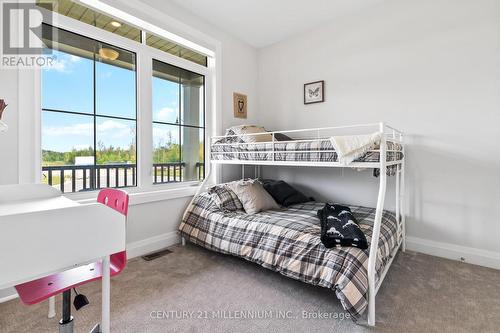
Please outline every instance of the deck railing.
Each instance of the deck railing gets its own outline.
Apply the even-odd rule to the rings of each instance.
[[[172,182],[177,182],[182,180],[183,172],[185,166],[185,162],[180,163],[167,163],[153,164],[153,171],[154,169],[153,178],[153,183],[158,184]]]
[[[136,179],[137,169],[136,164],[105,164],[101,165],[79,165],[45,166],[42,167],[43,182],[51,186],[57,187],[63,192],[75,192],[86,191],[109,187],[123,187],[136,186]],[[154,184],[160,184],[176,182],[182,182],[184,178],[186,162],[175,162],[173,163],[157,163],[153,164],[153,180]],[[195,166],[197,170],[197,174],[198,180],[202,180],[204,176],[204,163],[197,162]]]

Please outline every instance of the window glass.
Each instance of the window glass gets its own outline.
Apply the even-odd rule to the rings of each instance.
[[[96,124],[96,144],[97,164],[118,164],[123,163],[132,164],[136,164],[136,122],[134,121],[102,117],[97,117]]]
[[[46,45],[52,48],[58,59],[56,64],[42,70],[42,172],[44,181],[64,192],[72,192],[92,190],[107,187],[136,186],[136,103],[135,54],[119,48],[57,28],[57,34],[44,34]],[[44,25],[43,30],[47,32],[54,28]],[[47,40],[49,36],[54,36],[56,40]]]
[[[140,42],[141,40],[141,30],[109,16],[96,11],[74,1],[68,0],[37,0],[37,5],[44,8],[79,21],[96,27],[110,32],[129,39]]]
[[[154,156],[153,154],[154,163],[169,163],[180,162],[180,138],[179,127],[174,125],[158,124],[153,124],[153,138]]]
[[[84,113],[93,113],[93,60],[76,55],[54,50],[54,56],[57,58],[52,67],[43,68],[42,73],[42,107],[46,109],[63,110]]]
[[[189,125],[199,127],[204,127],[204,76],[178,67],[154,60],[153,65],[153,120],[157,122],[176,124]]]
[[[204,76],[191,72],[183,71],[181,74],[181,106],[180,111],[181,115],[180,118],[182,124],[201,127],[204,127]]]
[[[57,165],[73,165],[77,162],[76,157],[81,161],[89,159],[85,157],[93,157],[94,153],[94,142],[93,138],[94,128],[93,117],[89,116],[45,111],[42,114],[42,153],[44,166]]]
[[[153,47],[160,50],[193,62],[203,66],[207,66],[207,57],[204,55],[188,49],[168,40],[146,32],[146,45]]]
[[[180,94],[179,83],[158,77],[153,77],[152,87],[153,93],[153,98],[152,102],[153,108],[153,120],[158,122],[174,124],[178,124],[180,121],[180,109],[179,105],[180,99]]]
[[[153,123],[153,182],[156,184],[182,181],[182,171],[183,165],[181,161],[180,138],[179,126],[173,125]]]
[[[93,138],[94,128],[93,117],[88,115],[69,114],[65,113],[48,111],[42,111],[42,183],[48,184],[57,188],[64,192],[72,192],[85,190],[91,183],[90,169],[88,167],[94,165],[94,142]]]
[[[135,59],[135,54],[103,43],[98,43],[98,53],[96,57],[96,113],[102,115],[113,116],[132,119],[136,119],[136,92]],[[113,60],[103,57],[101,53],[106,57],[106,52],[117,52],[110,55],[116,54],[117,58]]]
[[[70,18],[93,26],[140,43],[142,43],[142,33],[141,29],[105,14],[88,7],[74,0],[35,0],[38,6]],[[149,46],[195,63],[206,67],[208,64],[208,56],[189,49],[169,40],[150,33],[146,32],[145,44]]]
[[[204,146],[204,129],[185,126],[181,126],[181,156],[184,164],[183,181],[191,181],[203,179]]]
[[[153,173],[154,183],[161,183],[200,180],[204,178],[204,136],[205,132],[204,121],[204,76],[172,65],[153,60],[153,86],[152,95],[153,105]]]

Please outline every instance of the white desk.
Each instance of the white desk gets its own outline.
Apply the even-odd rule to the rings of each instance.
[[[126,234],[126,218],[121,214],[99,203],[80,204],[64,197],[59,191],[49,186],[40,184],[28,184],[26,185],[10,185],[0,186],[0,289],[10,287],[77,266],[82,265],[102,259],[105,275],[103,272],[102,328],[103,332],[109,332],[109,299],[110,295],[109,274],[109,255],[125,250]]]

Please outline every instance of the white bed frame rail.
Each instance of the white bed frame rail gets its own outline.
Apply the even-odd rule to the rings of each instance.
[[[218,160],[210,160],[211,165],[205,179],[199,187],[195,196],[203,192],[210,181],[214,164],[241,164],[243,171],[245,165],[303,166],[324,167],[365,168],[380,168],[379,187],[375,218],[369,252],[368,267],[368,308],[367,321],[369,326],[375,326],[375,301],[377,293],[386,275],[399,248],[406,250],[405,210],[403,196],[405,192],[404,172],[405,168],[405,155],[403,139],[403,132],[382,122],[380,123],[362,124],[346,126],[267,132],[265,134],[272,134],[272,144],[272,151],[259,151],[254,153],[272,153],[272,160],[242,160],[238,159]],[[291,161],[275,161],[275,153],[290,153],[294,151],[275,150],[275,142],[282,143],[287,141],[276,141],[275,134],[282,133],[300,135],[306,133],[316,132],[315,139],[293,140],[293,142],[304,142],[328,138],[325,133],[344,131],[343,135],[349,135],[349,131],[361,129],[363,133],[353,134],[370,134],[377,131],[382,133],[380,148],[374,151],[380,152],[379,162],[353,162],[346,166],[337,162]],[[395,189],[397,232],[397,245],[391,254],[390,260],[385,266],[377,280],[377,274],[376,269],[378,248],[387,184],[387,178],[386,167],[396,164]],[[387,139],[402,145],[402,159],[387,162],[387,153],[392,151],[387,149]],[[262,135],[264,133],[253,133],[240,135],[216,136],[210,138],[210,145],[226,145],[226,143],[215,143],[222,138]],[[249,143],[228,143],[233,146],[238,145],[267,144],[262,142]],[[329,152],[327,149],[316,152]],[[297,152],[312,152],[310,151],[296,151]],[[224,152],[224,154],[231,154],[231,152]],[[181,243],[186,244],[183,238]]]
[[[309,150],[305,149],[301,150],[276,150],[276,144],[280,145],[288,143],[299,143],[312,142],[320,140],[326,140],[335,135],[366,134],[370,134],[377,131],[384,133],[384,140],[388,139],[399,144],[403,144],[403,136],[402,132],[390,126],[380,123],[373,123],[371,124],[363,124],[348,126],[328,127],[307,129],[291,130],[235,135],[214,136],[210,138],[210,148],[217,146],[221,147],[226,146],[247,148],[253,146],[260,146],[264,145],[269,146],[270,150],[254,151],[236,151],[210,152],[220,155],[221,157],[228,156],[228,159],[211,159],[211,164],[227,164],[250,165],[295,166],[318,167],[345,167],[361,169],[371,169],[380,167],[380,162],[355,162],[351,163],[347,166],[337,161],[326,162],[312,161],[283,161],[276,158],[276,154],[325,153],[332,153],[336,150]],[[264,142],[245,142],[225,143],[217,142],[223,139],[241,137],[256,137],[264,135],[272,135],[272,141]],[[276,134],[293,134],[299,136],[306,136],[311,137],[306,139],[299,139],[291,141],[280,141],[276,140]],[[265,160],[239,159],[240,154],[268,154],[269,158]],[[387,161],[386,166],[396,165],[401,163],[401,161]],[[402,152],[399,150],[386,150],[386,153],[393,152]],[[379,148],[370,152],[377,152],[381,151]],[[358,129],[356,133],[351,132]]]

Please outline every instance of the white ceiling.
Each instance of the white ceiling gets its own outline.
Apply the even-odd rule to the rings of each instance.
[[[306,31],[335,18],[371,5],[384,0],[171,0],[171,1],[225,31],[230,33],[253,46],[259,48],[278,42],[296,34]]]

